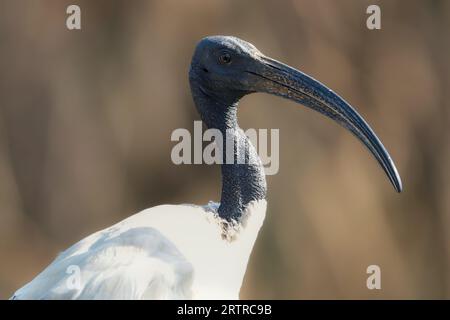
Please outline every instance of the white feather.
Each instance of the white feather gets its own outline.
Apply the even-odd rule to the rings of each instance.
[[[237,299],[252,248],[265,216],[266,202],[264,200],[251,203],[238,223],[229,224],[217,216],[217,204],[212,203],[204,207],[189,205],[164,205],[147,209],[124,220],[113,226],[93,234],[80,241],[62,253],[41,273],[34,279],[15,293],[12,299]],[[73,267],[79,270],[79,286],[74,286],[71,281],[75,275],[69,272]]]

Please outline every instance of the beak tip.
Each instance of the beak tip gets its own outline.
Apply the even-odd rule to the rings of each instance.
[[[397,193],[401,193],[403,190],[402,181],[400,177],[400,176],[397,171],[396,171],[394,176],[392,180],[392,183],[394,187],[397,192]]]

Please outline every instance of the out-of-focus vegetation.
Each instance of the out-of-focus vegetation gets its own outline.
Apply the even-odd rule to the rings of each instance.
[[[7,298],[46,266],[57,253],[83,237],[147,207],[163,203],[203,203],[220,198],[220,172],[217,167],[195,165],[175,166],[170,160],[170,132],[179,127],[193,128],[193,120],[199,119],[190,96],[187,73],[193,48],[200,38],[214,34],[234,35],[252,42],[263,52],[300,69],[327,84],[359,110],[376,131],[395,160],[404,182],[404,193],[397,195],[377,164],[357,140],[343,129],[313,112],[281,99],[261,94],[247,97],[241,102],[240,121],[242,128],[280,128],[280,172],[268,178],[268,215],[250,262],[241,296],[245,298],[450,298],[450,144],[450,1],[380,1],[340,0],[242,1],[238,0],[192,1],[183,0],[133,1],[0,0],[0,298]],[[74,2],[82,8],[82,31],[68,31],[65,26],[66,7]],[[365,27],[368,4],[380,4],[382,12],[382,30],[370,31]],[[366,267],[372,264],[380,265],[382,273],[382,291],[366,289]]]

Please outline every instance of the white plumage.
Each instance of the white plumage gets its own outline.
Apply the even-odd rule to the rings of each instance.
[[[252,248],[264,219],[266,208],[266,202],[262,200],[250,204],[244,215],[240,224],[230,225],[217,216],[217,204],[211,203],[207,206],[181,205],[163,205],[144,210],[110,227],[95,233],[80,241],[62,253],[42,273],[14,294],[13,299],[237,299]],[[70,281],[74,274],[67,272],[74,266],[80,270],[80,287],[74,288]]]

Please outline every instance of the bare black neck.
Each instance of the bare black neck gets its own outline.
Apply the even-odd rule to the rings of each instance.
[[[221,201],[218,212],[221,217],[229,221],[234,220],[238,221],[251,201],[265,199],[266,193],[266,183],[263,165],[255,149],[248,138],[238,126],[237,117],[237,106],[242,94],[236,93],[219,97],[202,89],[201,87],[191,83],[192,94],[198,111],[202,119],[208,128],[214,128],[220,130],[224,141],[222,141],[222,154],[223,164],[221,165],[222,177],[222,186]],[[234,143],[229,143],[231,137],[234,137]],[[229,161],[232,157],[232,163]],[[228,138],[228,146],[226,141]]]

